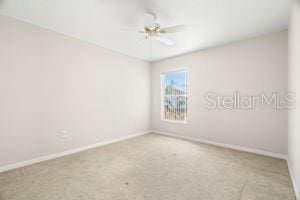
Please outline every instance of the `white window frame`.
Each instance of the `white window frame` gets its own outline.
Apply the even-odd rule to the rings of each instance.
[[[187,124],[187,120],[188,102],[188,79],[187,70],[185,69],[178,69],[176,70],[171,70],[163,72],[162,72],[160,77],[161,79],[161,108],[160,106],[161,112],[161,120],[165,122],[177,123],[182,124]],[[165,95],[166,97],[165,93],[164,78],[165,74],[169,73],[173,73],[171,72],[185,72],[186,74],[186,78],[185,82],[186,88],[186,94],[184,95],[166,95],[168,96],[185,96],[186,98],[186,108],[185,119],[184,121],[178,120],[171,120],[165,119],[164,115],[165,111],[165,107],[164,103]]]

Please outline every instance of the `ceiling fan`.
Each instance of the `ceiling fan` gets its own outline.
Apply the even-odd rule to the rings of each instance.
[[[165,45],[170,46],[174,45],[175,43],[175,41],[169,37],[167,35],[171,33],[175,33],[177,32],[184,31],[187,27],[186,25],[182,24],[183,25],[178,25],[166,27],[161,27],[159,23],[157,22],[158,20],[158,18],[156,14],[152,12],[147,12],[145,15],[145,23],[144,30],[139,31],[139,33],[144,34],[144,39],[150,39],[150,42],[152,38],[153,38]]]

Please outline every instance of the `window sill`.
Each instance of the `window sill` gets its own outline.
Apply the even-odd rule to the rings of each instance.
[[[185,124],[187,124],[187,121],[183,121],[171,120],[161,119],[161,121],[171,123]]]

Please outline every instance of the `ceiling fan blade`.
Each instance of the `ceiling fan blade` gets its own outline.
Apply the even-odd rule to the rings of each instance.
[[[144,33],[146,32],[142,30],[138,30],[138,31],[135,29],[128,28],[125,28],[120,30],[121,32],[125,32],[138,33]]]
[[[147,35],[143,37],[138,40],[137,44],[139,44],[139,45],[144,43],[145,42],[149,39],[149,35]]]
[[[183,31],[187,29],[187,26],[185,25],[176,25],[174,26],[173,26],[162,28],[162,31],[160,32],[165,33],[173,33]]]
[[[168,37],[162,34],[157,34],[155,38],[162,43],[168,46],[171,46],[175,44],[175,41]]]
[[[151,12],[146,12],[145,16],[144,17],[144,21],[145,19],[146,26],[153,26],[155,23],[157,19],[157,15],[155,13]]]

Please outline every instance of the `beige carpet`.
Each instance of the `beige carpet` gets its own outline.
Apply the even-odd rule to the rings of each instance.
[[[286,163],[282,160],[223,148],[154,134],[150,134],[128,140],[45,162],[29,166],[16,170],[0,174],[0,200],[141,200],[145,199],[150,200],[295,200]]]

